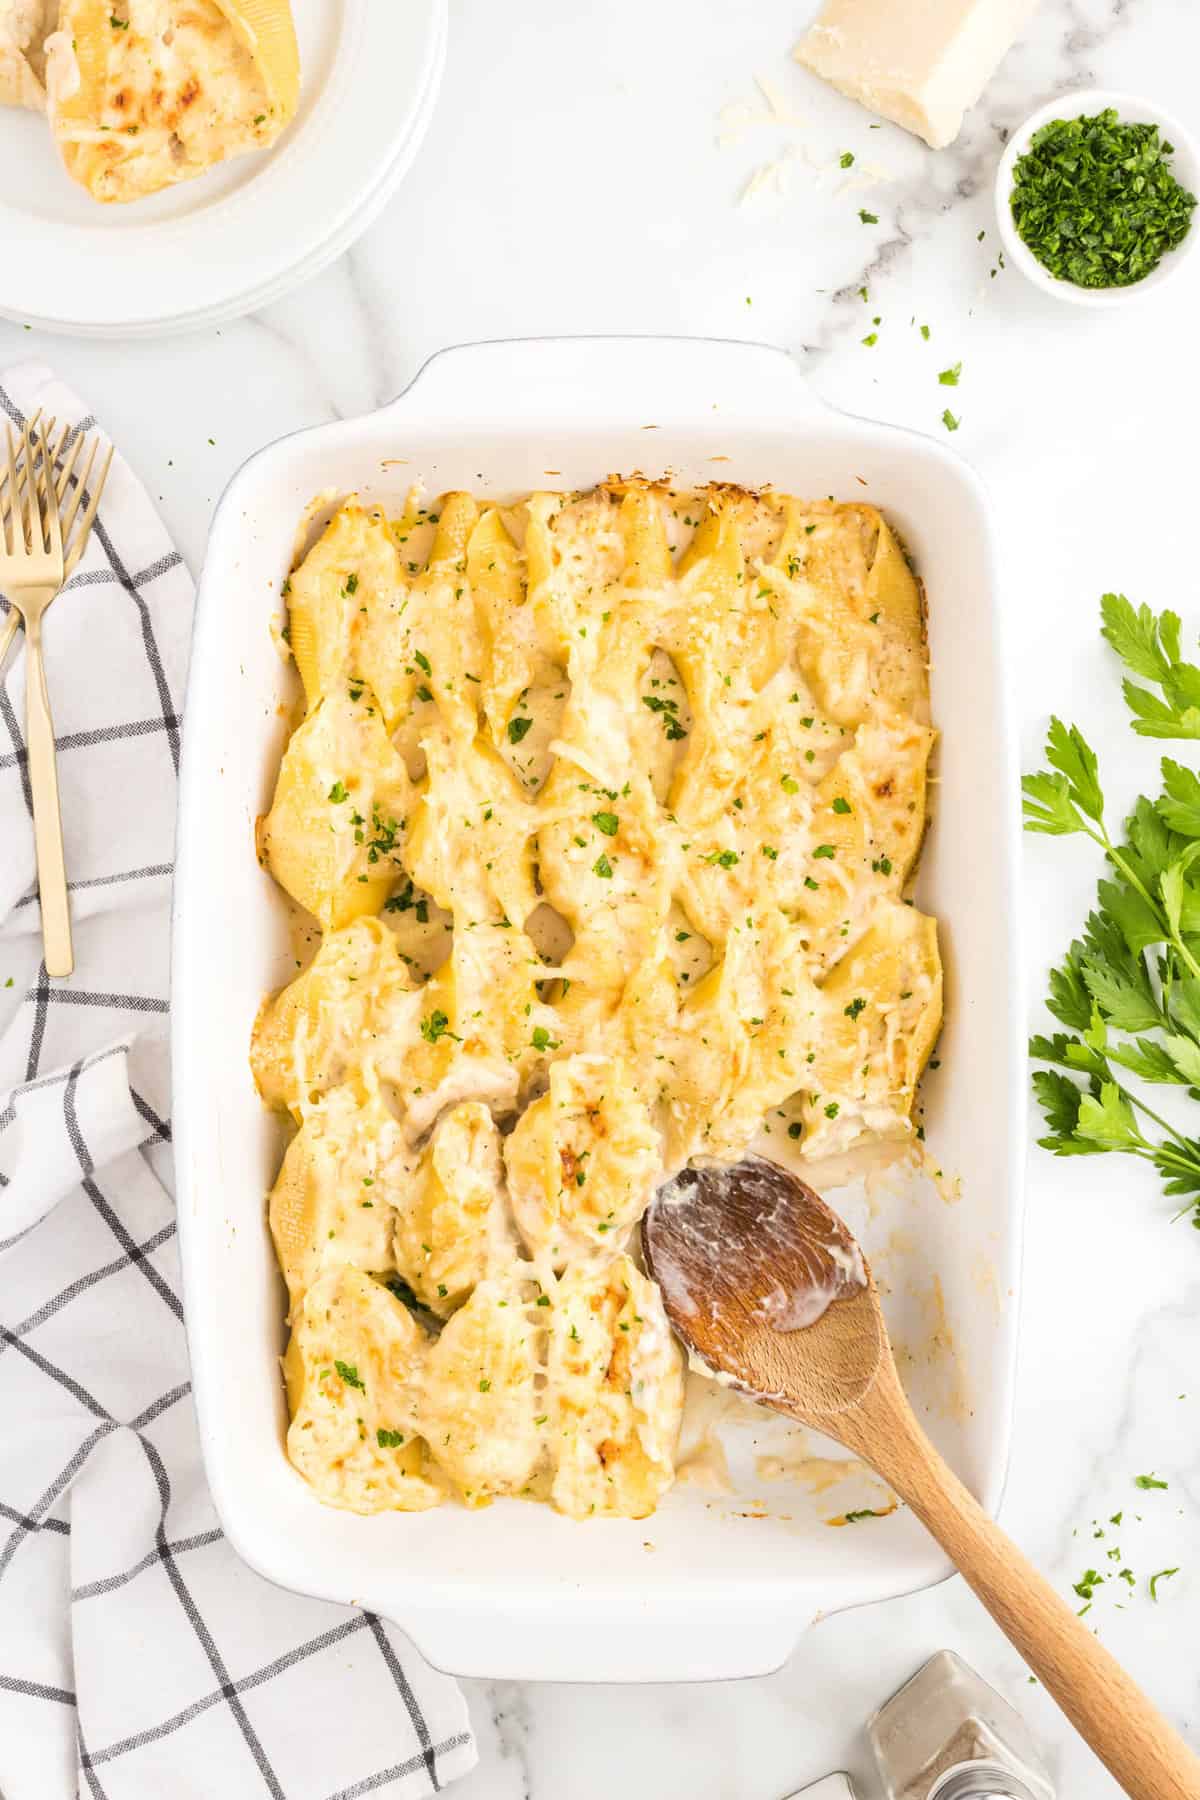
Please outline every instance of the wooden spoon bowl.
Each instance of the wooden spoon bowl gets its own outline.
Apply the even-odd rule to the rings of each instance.
[[[913,1414],[899,1381],[874,1281],[855,1239],[822,1199],[787,1171],[765,1159],[749,1158],[734,1167],[686,1169],[660,1191],[642,1223],[646,1261],[677,1335],[708,1368],[750,1396],[825,1433],[872,1466],[936,1537],[992,1616],[1132,1800],[1200,1800],[1200,1761],[1071,1609],[989,1518],[935,1449]]]

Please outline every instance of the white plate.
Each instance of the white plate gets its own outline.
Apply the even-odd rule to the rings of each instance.
[[[1003,597],[988,501],[971,469],[943,442],[827,411],[782,352],[738,343],[612,338],[475,345],[440,354],[389,408],[298,434],[261,451],[234,477],[215,515],[196,611],[179,816],[173,955],[174,1129],[180,1244],[195,1396],[210,1487],[228,1538],[247,1563],[281,1585],[370,1607],[399,1622],[431,1661],[458,1674],[512,1679],[672,1681],[758,1675],[779,1666],[814,1616],[917,1589],[950,1573],[948,1561],[908,1511],[856,1530],[829,1530],[830,1505],[797,1483],[765,1484],[756,1460],[786,1423],[755,1415],[751,1439],[728,1444],[735,1493],[678,1485],[651,1519],[579,1522],[518,1500],[367,1517],[322,1506],[286,1461],[280,1367],[286,1301],[266,1227],[264,1196],[277,1173],[281,1132],[255,1092],[246,1049],[262,997],[294,974],[281,894],[254,856],[254,819],[268,808],[294,685],[269,633],[302,508],[323,489],[351,490],[395,508],[418,476],[434,494],[459,486],[502,497],[539,485],[551,456],[562,488],[586,487],[615,469],[673,470],[681,485],[713,479],[858,496],[888,510],[929,585],[934,715],[944,736],[937,800],[917,893],[941,921],[948,1011],[938,1071],[924,1083],[925,1126],[940,1169],[963,1178],[963,1201],[952,1206],[930,1188],[868,1208],[866,1196],[830,1190],[879,1268],[889,1261],[888,1325],[911,1354],[910,1390],[941,1447],[988,1508],[996,1507],[1006,1465],[1014,1362],[1026,1100],[1015,895],[1019,834],[1015,748],[1004,699]],[[214,919],[237,922],[214,938]]]
[[[302,89],[298,117],[271,152],[241,156],[201,178],[129,206],[99,207],[65,172],[43,118],[0,108],[0,167],[21,172],[0,204],[0,314],[48,329],[93,336],[151,335],[216,323],[268,303],[339,255],[375,216],[409,167],[431,116],[444,64],[447,0],[293,0],[302,61]]]

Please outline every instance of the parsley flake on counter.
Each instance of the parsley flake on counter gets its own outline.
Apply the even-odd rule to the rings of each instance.
[[[962,370],[962,361],[940,372],[937,379],[941,385],[954,387],[958,385]]]
[[[853,152],[847,151],[842,153],[839,159],[839,166],[843,169],[847,169],[854,165],[855,160],[855,156]]]
[[[859,209],[858,215],[861,223],[866,224],[875,224],[879,222],[878,216],[863,209]]]
[[[874,331],[862,338],[861,343],[868,347],[872,347],[878,343],[878,333]]]
[[[1113,107],[1093,115],[1053,120],[1034,133],[1028,149],[1015,163],[1010,204],[1016,232],[1039,262],[1056,278],[1089,289],[1124,287],[1140,282],[1187,236],[1197,198],[1179,183],[1168,164],[1174,152],[1155,124],[1122,121]]]
[[[1080,1598],[1090,1602],[1093,1596],[1095,1588],[1104,1583],[1106,1577],[1089,1567],[1079,1581],[1073,1584],[1073,1590]]]
[[[1152,1601],[1157,1602],[1158,1597],[1157,1590],[1158,1582],[1171,1578],[1179,1573],[1179,1567],[1160,1570],[1149,1579],[1149,1590]]]
[[[942,421],[946,429],[951,432],[959,430],[961,420],[957,417],[947,408],[942,415]]]
[[[1159,1479],[1152,1474],[1147,1475],[1143,1474],[1134,1477],[1134,1486],[1143,1491],[1158,1490],[1167,1490],[1169,1486],[1167,1482]]]

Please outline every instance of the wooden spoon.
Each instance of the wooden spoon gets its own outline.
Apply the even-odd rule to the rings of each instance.
[[[646,1259],[677,1334],[696,1355],[750,1396],[834,1439],[872,1466],[920,1518],[1051,1695],[1132,1800],[1200,1800],[1200,1761],[1080,1619],[989,1518],[934,1448],[913,1414],[899,1381],[874,1281],[855,1239],[819,1197],[786,1170],[764,1159],[749,1158],[733,1168],[685,1169],[661,1190],[642,1224]]]

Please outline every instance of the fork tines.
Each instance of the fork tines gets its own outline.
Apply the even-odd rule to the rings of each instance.
[[[15,442],[12,425],[6,427],[6,464],[0,471],[0,549],[11,554],[18,546],[14,539],[14,527],[19,527],[26,545],[32,546],[36,522],[42,548],[52,547],[47,537],[57,529],[61,534],[65,578],[71,575],[84,549],[98,509],[111,464],[113,448],[108,449],[94,487],[90,487],[100,443],[98,434],[86,434],[64,421],[55,438],[56,419],[42,420],[40,410],[21,427]],[[86,441],[87,451],[79,467],[81,452]]]

